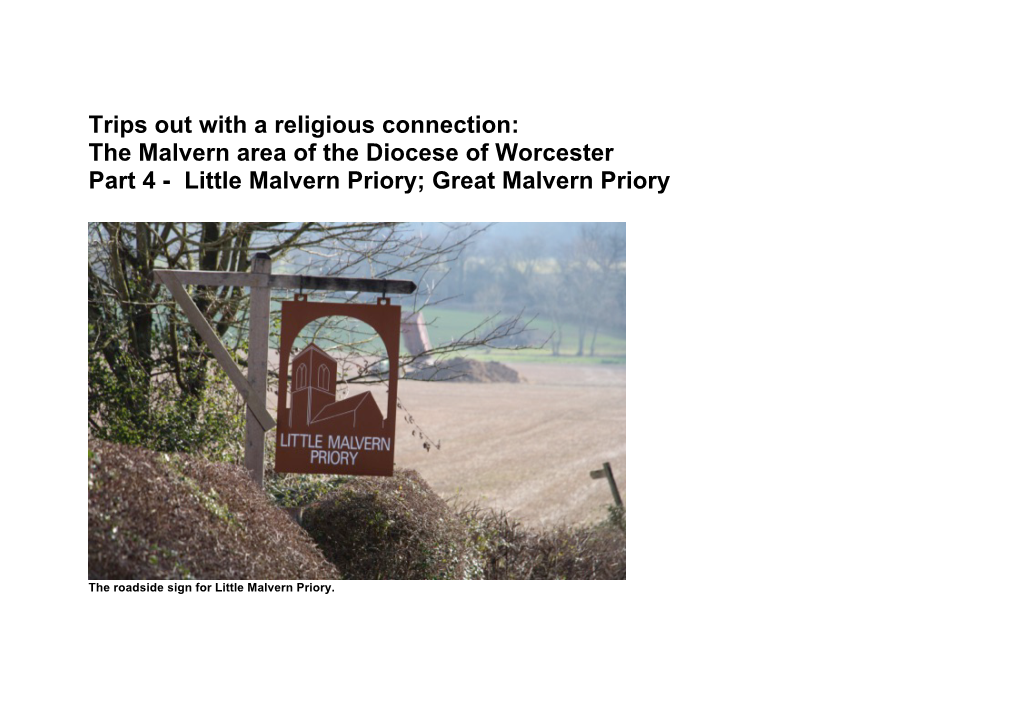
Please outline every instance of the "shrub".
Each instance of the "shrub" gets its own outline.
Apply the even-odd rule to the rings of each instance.
[[[622,580],[626,578],[626,534],[613,519],[592,527],[561,527],[546,531],[530,531],[501,511],[484,510],[477,507],[468,507],[459,512],[469,530],[471,543],[482,558],[484,579],[493,580],[529,579],[594,580]]]
[[[482,572],[479,556],[468,542],[467,529],[459,516],[413,471],[398,471],[394,477],[353,477],[306,509],[301,523],[345,579],[480,579]]]
[[[89,441],[88,553],[90,578],[115,579],[199,578],[203,579],[318,578],[385,579],[626,579],[626,536],[622,512],[598,526],[531,531],[503,512],[470,508],[454,511],[414,471],[398,471],[394,478],[358,477],[323,479],[299,476],[271,479],[268,493],[259,490],[241,468],[180,455],[169,455],[98,441]],[[311,501],[302,518],[306,533],[271,502],[274,498],[297,506]]]
[[[168,377],[146,379],[142,368],[127,367],[129,380],[118,379],[99,356],[89,355],[89,437],[158,451],[200,453],[205,459],[233,463],[241,462],[244,451],[245,406],[226,375],[218,366],[209,370],[208,383],[199,396],[188,396],[182,393],[175,382]]]
[[[297,474],[278,474],[268,470],[265,480],[265,489],[275,504],[287,508],[296,508],[310,505],[324,496],[336,490],[350,479],[343,477],[327,477]]]
[[[274,507],[241,467],[209,462],[184,455],[163,454],[101,441],[90,441],[88,511],[88,578],[116,580],[189,578],[206,579],[337,579],[337,573],[307,535],[282,510]]]

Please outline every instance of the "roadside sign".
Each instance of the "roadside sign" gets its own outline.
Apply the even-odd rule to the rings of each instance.
[[[308,302],[304,295],[282,304],[279,395],[276,434],[276,471],[290,473],[393,476],[401,309],[382,297],[376,305]],[[314,343],[308,343],[292,358],[295,342],[302,330],[313,321],[334,316],[348,317],[364,322],[378,334],[384,346],[388,363],[378,365],[389,370],[383,376],[387,382],[386,401],[380,404],[369,390],[337,394],[338,360]]]

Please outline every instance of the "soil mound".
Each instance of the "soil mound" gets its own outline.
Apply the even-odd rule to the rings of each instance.
[[[414,471],[398,470],[393,477],[354,477],[304,510],[301,524],[346,579],[469,579],[482,577],[482,564],[476,550],[469,545],[467,529],[463,521]]]
[[[253,579],[336,579],[338,575],[309,537],[253,483],[242,468],[203,461],[184,455],[170,455],[98,441],[89,441],[88,544],[89,579],[178,579],[185,578],[234,580]]]
[[[409,371],[405,377],[414,380],[489,383],[499,382],[512,383],[519,383],[523,380],[516,371],[504,364],[494,361],[483,362],[463,357],[439,360],[433,365]]]

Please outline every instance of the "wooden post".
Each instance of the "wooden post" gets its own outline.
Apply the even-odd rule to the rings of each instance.
[[[268,283],[272,262],[268,253],[257,253],[252,261],[251,275],[264,275],[266,282],[260,285],[253,284],[250,293],[248,350],[248,381],[257,402],[265,406],[268,370],[270,295]],[[262,425],[249,406],[246,411],[245,466],[260,488],[264,487],[264,471],[265,433],[269,430]]]
[[[602,470],[592,471],[590,475],[592,479],[606,478],[608,482],[615,501],[616,505],[622,508],[623,504],[610,464],[607,461],[603,466]]]

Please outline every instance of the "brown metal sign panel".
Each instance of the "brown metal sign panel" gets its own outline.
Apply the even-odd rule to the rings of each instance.
[[[382,299],[379,305],[329,303],[315,303],[299,300],[283,302],[280,351],[280,371],[276,441],[276,471],[290,473],[392,476],[394,468],[394,443],[397,412],[397,388],[401,315],[400,308]],[[307,345],[291,360],[291,354],[295,340],[303,329],[314,321],[331,316],[345,316],[364,322],[377,332],[384,345],[389,363],[386,408],[381,410],[370,392],[354,393],[338,400],[336,393],[338,361],[312,342]]]

